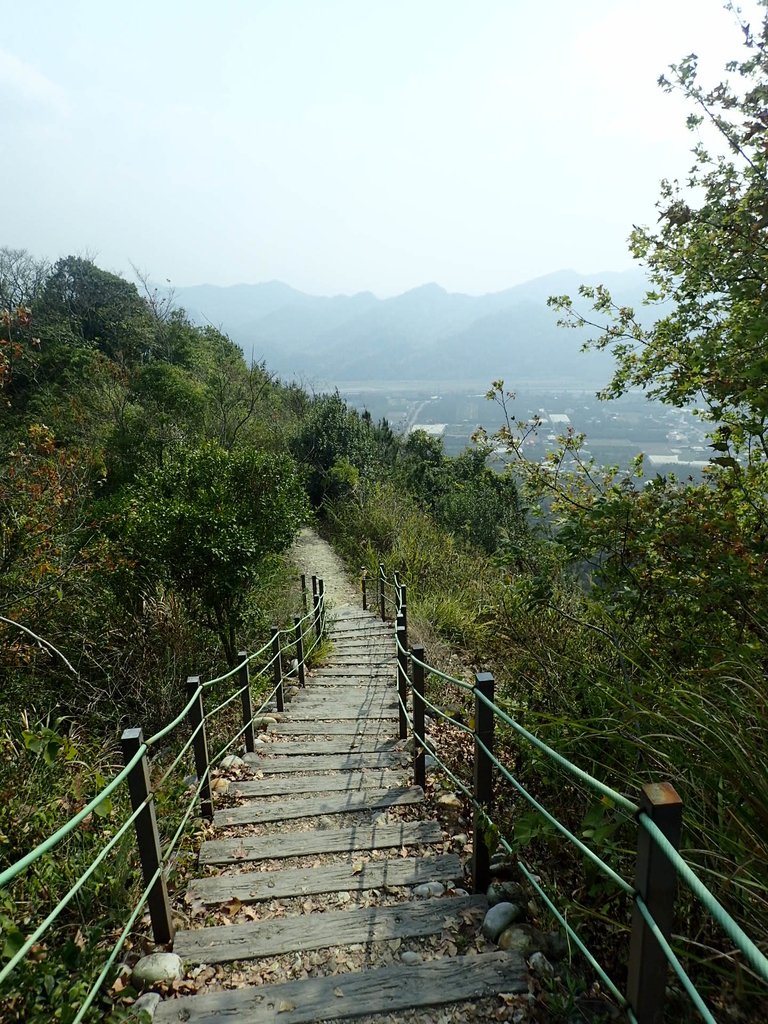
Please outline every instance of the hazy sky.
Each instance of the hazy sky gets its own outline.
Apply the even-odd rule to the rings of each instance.
[[[0,242],[52,258],[88,250],[104,268],[130,274],[130,262],[176,284],[253,282],[278,278],[304,290],[325,294],[369,289],[384,296],[433,280],[454,291],[493,291],[566,266],[586,272],[627,267],[626,237],[633,223],[653,221],[659,179],[686,171],[691,141],[680,100],[663,96],[655,81],[669,63],[694,50],[715,76],[726,59],[740,56],[740,33],[716,0],[419,0],[131,0],[0,0]]]

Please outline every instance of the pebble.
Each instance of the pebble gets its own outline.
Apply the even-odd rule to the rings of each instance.
[[[230,790],[230,781],[224,778],[218,777],[211,780],[211,788],[212,792],[224,795]]]
[[[160,982],[170,982],[181,979],[183,973],[181,957],[174,953],[158,952],[146,956],[140,959],[134,967],[132,973],[132,980],[139,987],[145,987]]]
[[[418,952],[405,950],[399,955],[402,963],[409,966],[418,964],[422,962],[422,957]]]
[[[512,881],[492,882],[487,891],[487,895],[489,906],[494,906],[503,902],[520,902],[524,897],[524,892],[522,886],[518,883]]]
[[[254,719],[254,724],[258,727],[263,729],[271,725],[277,724],[278,720],[276,717],[266,715],[258,719]]]
[[[505,929],[498,937],[497,944],[501,950],[518,952],[526,955],[540,950],[545,944],[545,936],[535,928],[525,924],[518,924]]]
[[[492,941],[496,941],[503,932],[514,922],[520,919],[523,913],[522,908],[517,904],[502,902],[490,908],[485,915],[482,926],[482,934]]]
[[[415,887],[413,891],[414,895],[421,898],[436,896],[441,896],[445,893],[445,888],[440,882],[432,881],[433,882],[424,883]]]
[[[448,809],[460,810],[463,806],[462,801],[456,794],[452,793],[440,795],[437,801],[438,805]]]
[[[153,1019],[156,1010],[161,1000],[161,996],[157,993],[153,992],[146,992],[137,998],[132,1007],[132,1011],[137,1012],[143,1012]]]
[[[430,754],[425,755],[425,768],[429,769],[437,766],[438,762],[436,758]]]
[[[454,896],[468,896],[469,894],[467,890],[463,888],[457,887],[452,890]]]
[[[464,833],[460,833],[452,837],[454,843],[461,846],[465,846],[468,842],[468,836]]]
[[[528,961],[530,969],[535,975],[541,979],[549,978],[554,976],[554,968],[550,962],[542,952],[538,951],[532,954]]]
[[[337,895],[338,902],[344,904],[348,903],[351,899],[351,894],[347,891],[340,891]]]
[[[236,755],[228,755],[222,759],[220,766],[222,769],[241,768],[245,766],[244,760],[240,757]]]

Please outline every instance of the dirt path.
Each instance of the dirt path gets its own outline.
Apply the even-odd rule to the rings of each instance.
[[[308,580],[313,574],[323,579],[326,597],[331,608],[339,610],[350,605],[359,606],[359,587],[351,581],[341,560],[326,541],[319,537],[315,531],[309,528],[303,528],[300,533],[291,550],[291,558],[301,572],[306,573]]]

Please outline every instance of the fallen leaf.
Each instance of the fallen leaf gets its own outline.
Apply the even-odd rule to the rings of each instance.
[[[277,1009],[277,1013],[288,1012],[296,1008],[295,1004],[289,1001],[285,1000],[280,1002]]]
[[[353,869],[352,873],[355,875],[361,874],[364,868],[364,865],[362,861],[358,861],[353,864]]]
[[[344,997],[344,993],[340,987],[336,987],[333,991],[334,991],[334,995],[337,997]]]

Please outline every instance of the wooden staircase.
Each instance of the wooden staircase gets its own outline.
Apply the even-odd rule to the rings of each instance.
[[[187,902],[211,911],[225,907],[235,910],[233,922],[177,931],[173,948],[188,965],[232,965],[236,973],[201,992],[164,1000],[154,1013],[157,1024],[243,1022],[250,1024],[294,1024],[391,1014],[493,995],[528,991],[527,968],[520,956],[502,952],[478,953],[472,945],[487,906],[484,895],[455,895],[452,884],[462,885],[463,868],[459,857],[442,849],[447,838],[439,822],[422,817],[424,793],[406,779],[411,760],[397,740],[396,662],[392,634],[374,615],[346,606],[337,610],[330,634],[335,650],[327,666],[313,673],[277,725],[270,727],[272,742],[246,758],[256,777],[236,784],[242,803],[216,811],[214,825],[220,835],[202,845],[198,863],[210,873],[188,883]],[[241,967],[321,950],[336,951],[305,976],[277,983],[241,984]],[[446,884],[445,895],[417,899],[411,888],[431,881]],[[436,955],[429,938],[445,936],[449,955]],[[259,907],[279,907],[270,917],[260,915]],[[398,950],[408,947],[412,962],[401,960]],[[237,915],[244,905],[252,919],[241,921]]]

